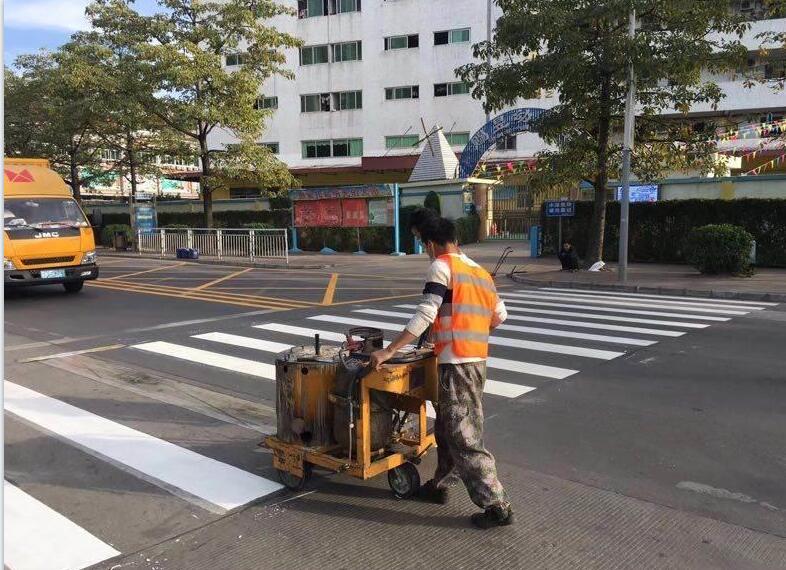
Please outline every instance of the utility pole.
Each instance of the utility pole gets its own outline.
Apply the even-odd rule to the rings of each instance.
[[[630,53],[631,61],[629,65],[628,90],[625,109],[622,174],[622,189],[620,221],[619,256],[618,271],[619,281],[623,283],[627,281],[628,257],[630,188],[631,162],[634,140],[635,114],[636,91],[635,76],[633,65],[633,54]],[[633,41],[636,31],[636,18],[635,9],[631,8],[629,19],[629,36]]]

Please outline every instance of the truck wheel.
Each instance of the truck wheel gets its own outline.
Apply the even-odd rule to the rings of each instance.
[[[75,293],[81,291],[85,282],[80,280],[81,281],[73,281],[62,283],[67,293]]]
[[[306,463],[303,468],[304,474],[302,478],[283,470],[277,470],[279,480],[284,486],[293,491],[299,491],[303,489],[311,477],[312,473],[312,468],[311,464]]]

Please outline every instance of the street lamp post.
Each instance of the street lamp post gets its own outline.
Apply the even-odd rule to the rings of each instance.
[[[619,254],[618,273],[620,282],[627,282],[628,258],[630,188],[631,162],[634,140],[636,90],[634,69],[631,55],[631,62],[629,66],[628,89],[625,111],[622,172],[622,189],[620,223]],[[629,19],[629,36],[632,40],[635,36],[636,24],[635,9],[631,9]]]

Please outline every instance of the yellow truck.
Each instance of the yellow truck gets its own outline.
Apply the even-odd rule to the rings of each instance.
[[[94,234],[82,209],[72,196],[70,189],[59,175],[49,168],[48,160],[41,159],[4,158],[4,282],[6,288],[36,285],[61,284],[68,293],[80,292],[85,281],[97,279],[99,272],[96,260]]]

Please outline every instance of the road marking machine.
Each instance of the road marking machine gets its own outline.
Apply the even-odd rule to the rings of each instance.
[[[273,451],[273,463],[283,484],[293,490],[302,490],[314,466],[365,480],[387,472],[390,487],[396,497],[409,498],[420,488],[420,478],[416,466],[427,452],[436,445],[434,435],[427,430],[426,401],[437,402],[437,361],[433,350],[420,345],[405,348],[379,370],[373,370],[368,364],[371,353],[383,347],[383,333],[379,329],[360,327],[347,332],[347,341],[340,346],[321,346],[319,336],[315,335],[313,346],[294,347],[278,355],[276,362],[277,434],[266,438],[264,444]]]

